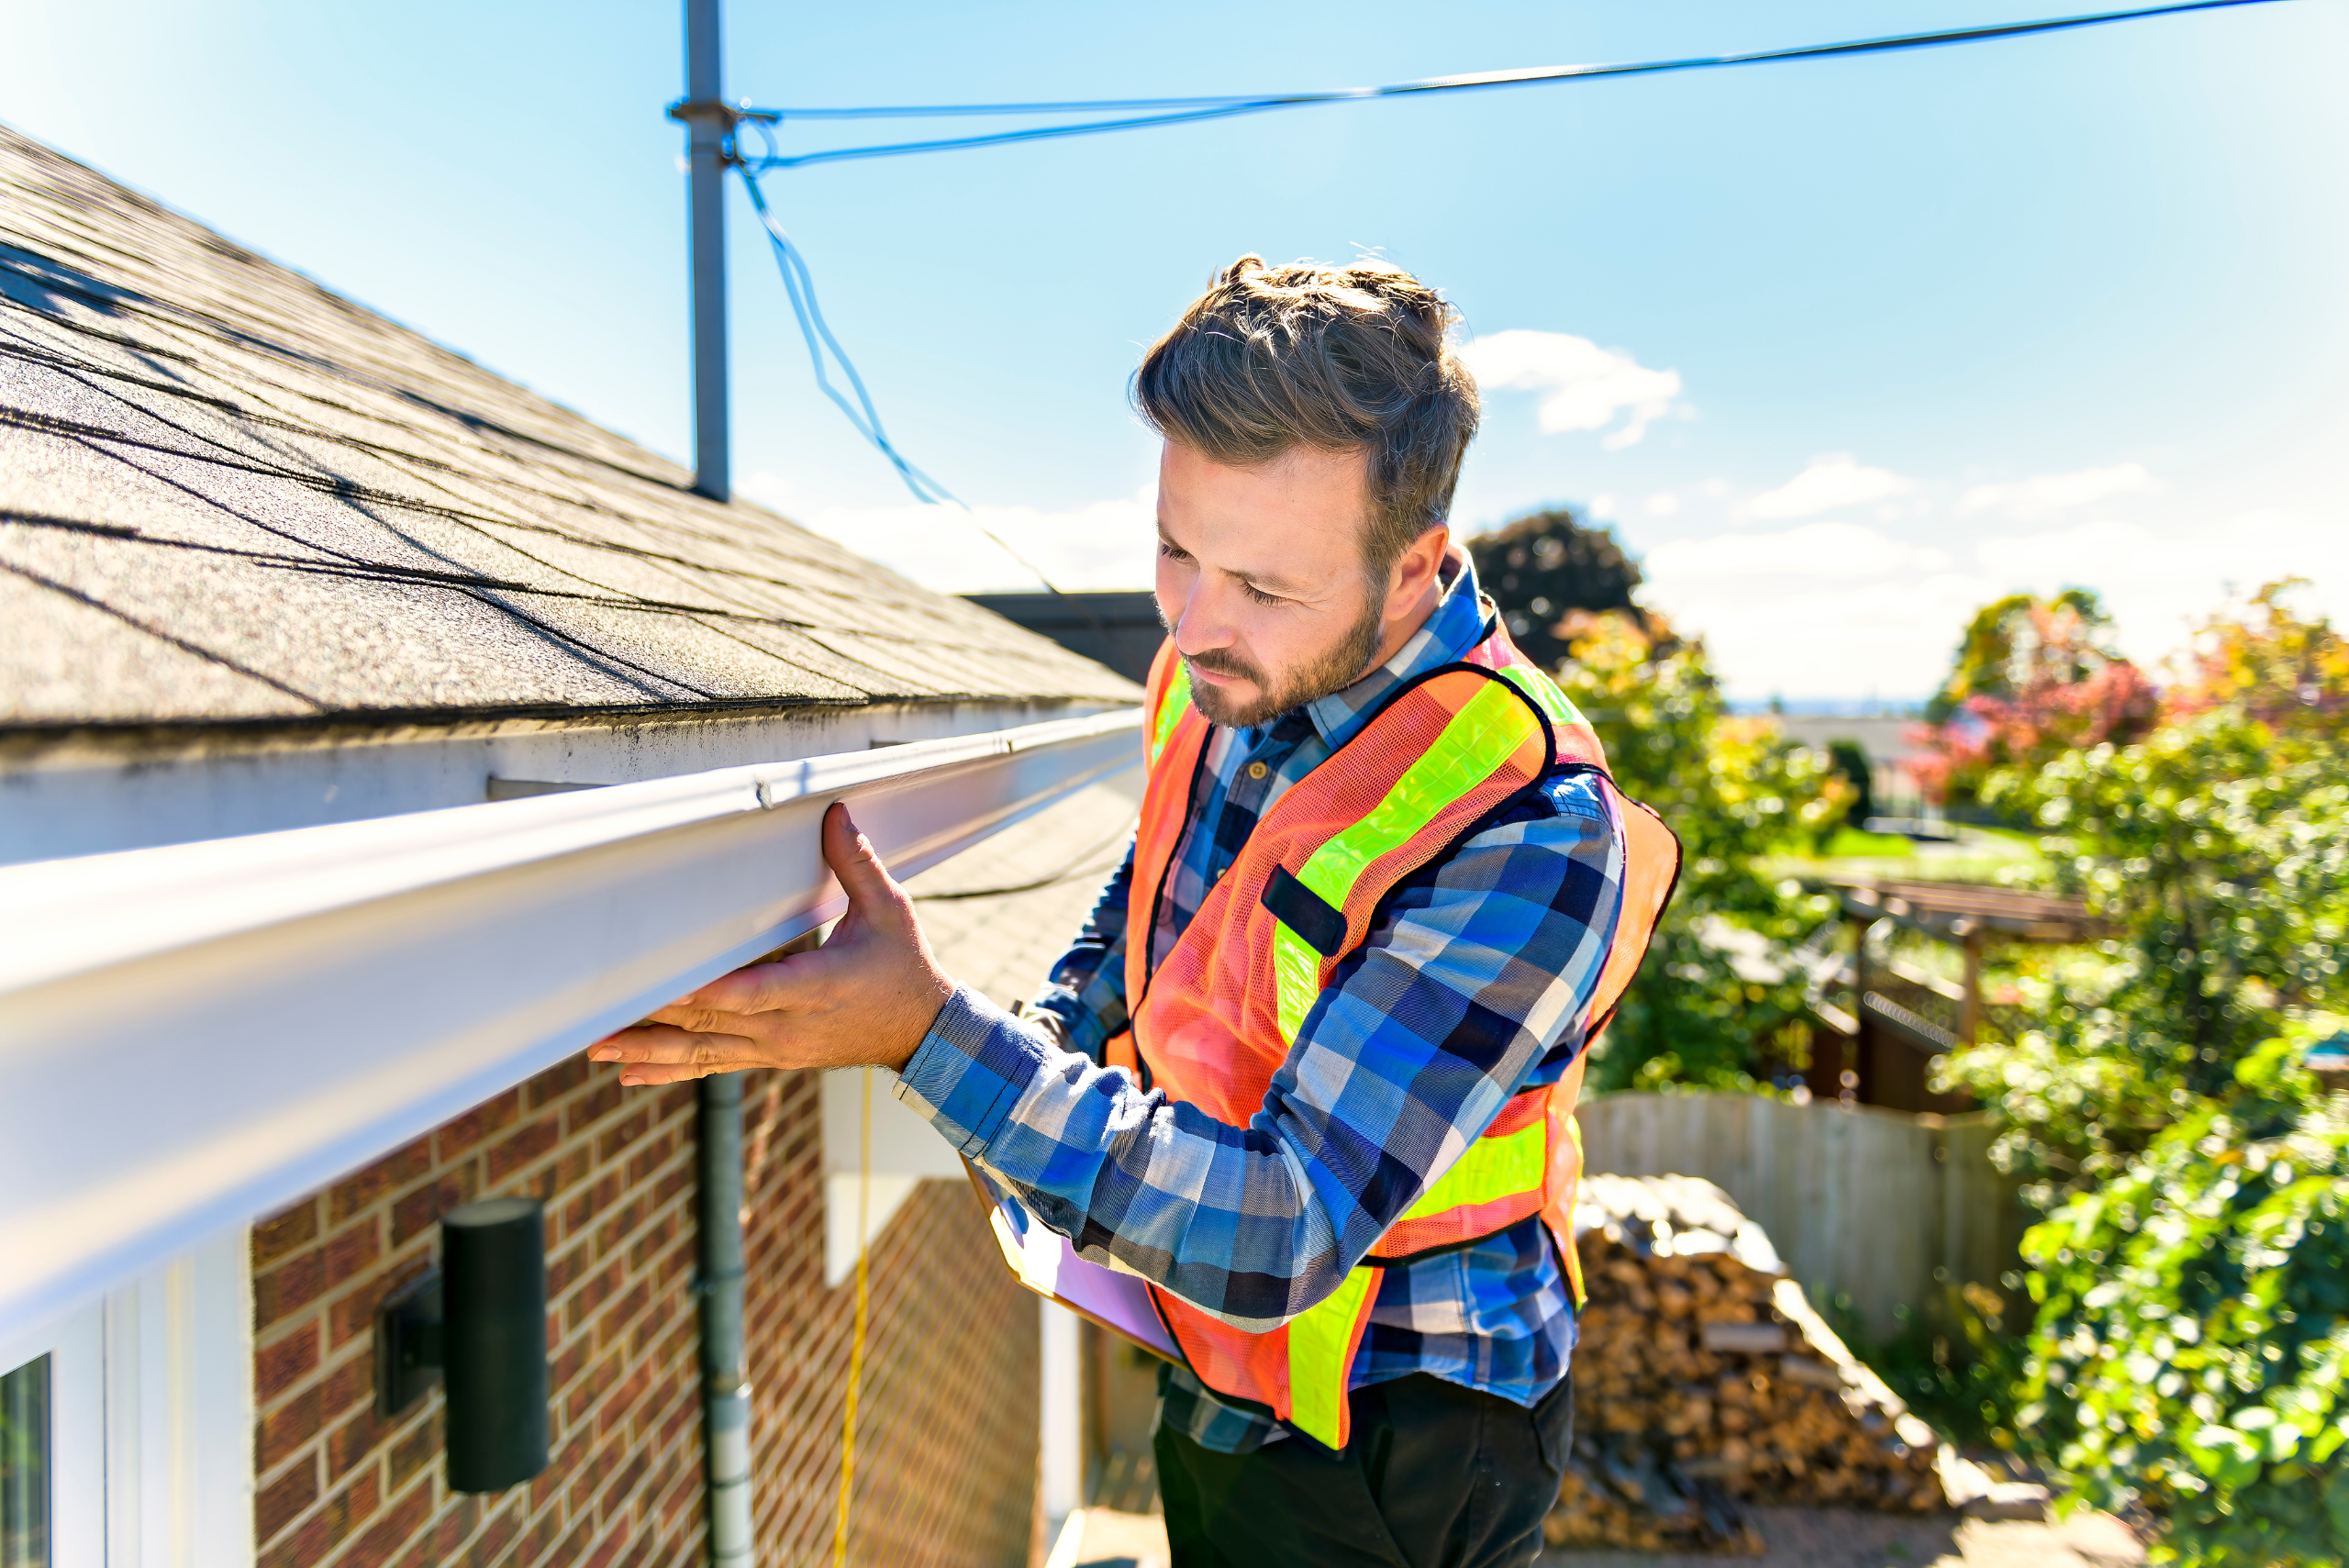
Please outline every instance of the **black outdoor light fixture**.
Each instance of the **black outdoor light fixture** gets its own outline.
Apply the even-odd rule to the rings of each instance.
[[[544,1224],[541,1204],[524,1197],[497,1197],[461,1206],[441,1216],[442,1267],[418,1277],[384,1300],[375,1315],[378,1416],[388,1418],[409,1405],[439,1377],[446,1380],[445,1444],[450,1488],[460,1493],[501,1492],[541,1473],[550,1459]]]

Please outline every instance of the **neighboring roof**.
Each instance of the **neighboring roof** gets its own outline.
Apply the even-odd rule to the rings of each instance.
[[[698,497],[681,468],[24,138],[0,128],[0,728],[695,712],[970,698],[1136,700],[1122,678],[963,601],[926,590],[757,506]]]
[[[969,601],[1140,682],[1146,682],[1151,665],[1166,637],[1153,591],[1141,590],[1052,593],[982,593],[964,595]]]

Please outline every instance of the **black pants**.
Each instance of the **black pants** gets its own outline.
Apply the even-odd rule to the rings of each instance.
[[[1153,1442],[1174,1568],[1526,1568],[1542,1550],[1541,1521],[1555,1501],[1571,1438],[1572,1385],[1564,1382],[1532,1409],[1419,1373],[1363,1388],[1351,1395],[1351,1441],[1339,1455],[1292,1436],[1245,1456],[1216,1453],[1162,1426]]]

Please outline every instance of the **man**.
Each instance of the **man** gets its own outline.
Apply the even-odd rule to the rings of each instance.
[[[1479,417],[1475,385],[1446,339],[1453,313],[1434,291],[1388,263],[1271,267],[1251,255],[1231,265],[1146,357],[1134,383],[1138,410],[1163,438],[1156,595],[1171,636],[1152,674],[1144,727],[1150,774],[1136,843],[1038,1000],[1008,1016],[939,971],[910,904],[838,806],[825,820],[825,852],[852,905],[822,950],[733,973],[594,1049],[643,1084],[747,1067],[882,1064],[900,1074],[897,1095],[1083,1256],[1144,1277],[1187,1363],[1167,1372],[1156,1446],[1169,1537],[1181,1568],[1253,1563],[1526,1564],[1537,1554],[1571,1433],[1573,1104],[1586,1037],[1629,978],[1670,879],[1669,835],[1614,793],[1594,738],[1555,686],[1515,654],[1445,523],[1462,458]]]

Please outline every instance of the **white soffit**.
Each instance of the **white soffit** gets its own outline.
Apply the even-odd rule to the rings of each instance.
[[[843,798],[885,861],[909,876],[1080,786],[1138,763],[1137,709],[984,734],[384,818],[0,868],[0,1329],[71,1308],[223,1229],[263,1214],[428,1130],[696,985],[837,916],[845,903],[819,856],[822,811]]]

